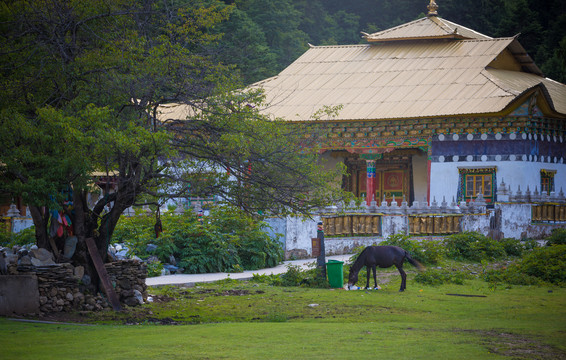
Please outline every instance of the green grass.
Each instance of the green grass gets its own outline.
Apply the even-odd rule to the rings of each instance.
[[[290,287],[277,287],[249,282],[227,281],[190,288],[168,287],[152,288],[150,292],[158,299],[174,298],[176,301],[156,302],[117,313],[105,312],[78,318],[84,323],[97,324],[92,326],[61,324],[25,323],[0,319],[0,351],[3,359],[255,359],[351,359],[375,358],[392,359],[566,359],[566,288],[520,286],[494,288],[479,279],[468,280],[462,285],[423,286],[413,281],[410,275],[406,292],[398,293],[400,278],[396,276],[379,291],[352,291]],[[481,297],[450,296],[446,294],[485,295]],[[179,325],[157,325],[161,323],[175,323]]]

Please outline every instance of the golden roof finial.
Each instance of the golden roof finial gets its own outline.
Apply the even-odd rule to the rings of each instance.
[[[438,5],[436,4],[434,0],[430,0],[430,4],[427,7],[429,11],[427,15],[428,16],[436,16],[438,15],[437,8],[438,10]]]

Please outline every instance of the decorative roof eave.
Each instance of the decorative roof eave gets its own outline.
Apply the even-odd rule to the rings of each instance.
[[[445,35],[437,36],[432,36],[410,37],[396,38],[378,39],[374,39],[367,37],[365,37],[368,42],[373,44],[378,43],[386,42],[403,41],[427,40],[467,40],[471,38],[455,33]]]
[[[541,70],[534,62],[532,58],[528,54],[525,49],[520,43],[517,39],[520,34],[514,35],[514,40],[510,45],[509,43],[508,49],[518,62],[525,71],[531,73],[544,77],[544,75]]]
[[[558,118],[562,118],[566,117],[566,114],[558,111],[555,106],[547,87],[542,82],[525,90],[520,94],[518,95],[501,111],[492,115],[499,116],[499,115],[504,116],[508,115],[516,109],[528,99],[533,96],[536,96],[536,104],[541,109],[545,116]]]

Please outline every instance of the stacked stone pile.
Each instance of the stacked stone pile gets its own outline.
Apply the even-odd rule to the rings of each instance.
[[[148,298],[147,287],[145,282],[147,275],[147,269],[146,264],[141,261],[135,260],[123,260],[105,264],[105,267],[111,282],[120,300],[120,302],[129,306],[133,306],[143,304],[144,300]]]
[[[0,249],[7,270],[1,273],[8,275],[33,274],[37,275],[40,311],[45,313],[78,310],[96,311],[111,307],[104,294],[91,295],[86,292],[86,287],[90,282],[90,277],[84,274],[84,268],[80,266],[74,266],[70,263],[55,263],[53,254],[47,250],[34,248],[29,250],[19,248],[9,249]],[[148,295],[145,280],[147,276],[147,268],[143,262],[136,260],[123,260],[105,264],[108,275],[122,303],[131,306],[142,304]]]

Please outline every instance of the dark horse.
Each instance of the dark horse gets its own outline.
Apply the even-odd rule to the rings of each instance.
[[[416,266],[419,270],[423,270],[424,268],[420,263],[410,257],[409,253],[405,250],[399,247],[393,246],[367,246],[360,254],[350,268],[348,287],[349,288],[354,285],[358,280],[358,274],[362,267],[366,265],[367,271],[367,279],[366,288],[369,288],[370,274],[370,269],[373,270],[373,277],[376,289],[378,287],[376,277],[376,266],[383,268],[387,268],[395,265],[399,272],[402,278],[401,286],[399,291],[404,291],[406,288],[406,274],[402,268],[404,260],[407,259],[412,265]]]

